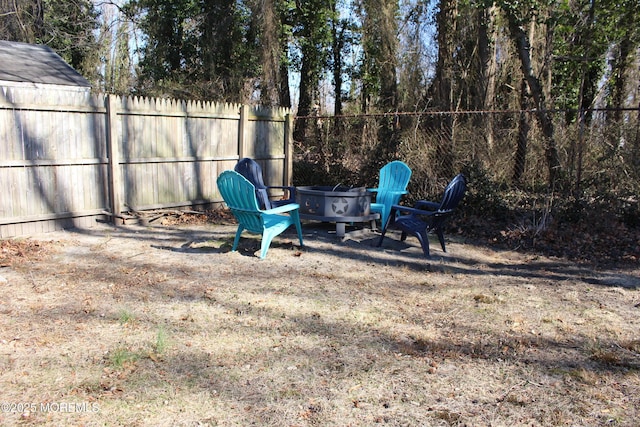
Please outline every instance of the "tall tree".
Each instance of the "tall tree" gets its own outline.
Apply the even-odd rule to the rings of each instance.
[[[478,11],[477,18],[478,23],[477,27],[478,63],[478,92],[474,108],[480,110],[490,110],[494,109],[497,60],[497,39],[496,22],[497,10],[493,2]]]
[[[638,25],[640,18],[640,2],[624,0],[618,5],[621,9],[611,9],[617,13],[612,13],[612,19],[615,23],[612,41],[610,48],[611,56],[611,76],[607,85],[607,106],[615,109],[610,116],[611,127],[616,130],[610,133],[608,144],[609,148],[609,155],[612,159],[624,145],[623,128],[624,117],[622,108],[640,106],[637,95],[635,99],[628,95],[635,90],[640,90],[640,81],[636,74],[640,69],[632,70],[633,59],[635,54],[636,66],[640,63],[640,29]],[[635,141],[629,141],[630,159],[640,166],[640,131],[636,130]],[[635,81],[630,77],[636,75]],[[640,111],[637,116],[640,120]],[[635,100],[635,105],[630,104]]]
[[[424,109],[428,104],[427,88],[432,67],[430,46],[433,45],[431,35],[429,31],[431,23],[429,10],[423,1],[406,4],[401,13],[404,18],[399,24],[398,77],[399,109],[413,111]]]
[[[334,12],[329,0],[310,0],[305,2],[297,1],[293,14],[294,20],[293,35],[299,51],[299,59],[300,83],[298,107],[298,116],[309,116],[318,100],[318,89],[321,73],[327,61],[327,49],[331,42],[331,33],[329,25]],[[296,121],[296,126],[294,130],[294,140],[304,140],[307,122],[303,119]]]
[[[182,79],[183,69],[187,64],[187,57],[183,62],[183,56],[192,53],[195,49],[184,46],[185,42],[184,29],[188,15],[195,16],[195,10],[188,0],[171,1],[157,0],[133,0],[130,8],[135,11],[139,17],[139,25],[145,36],[145,40],[140,63],[140,74],[138,78],[138,91],[144,94],[159,95],[162,91],[170,94],[180,86]]]
[[[97,58],[92,55],[97,49],[94,32],[97,28],[97,13],[92,2],[88,0],[59,1],[55,0],[44,0],[45,9],[44,34],[37,41],[48,45],[61,55],[71,66],[80,71],[88,77],[94,77]]]
[[[16,41],[28,43],[35,43],[45,35],[44,24],[44,16],[45,0],[0,0],[0,39],[12,41]]]
[[[291,108],[292,105],[291,92],[289,84],[290,70],[292,67],[292,61],[290,60],[289,49],[293,39],[293,24],[292,20],[293,0],[276,0],[276,10],[278,22],[277,28],[278,32],[279,48],[279,66],[280,70],[278,74],[278,79],[277,83],[279,96],[279,105],[282,107]]]
[[[455,45],[458,11],[458,0],[440,0],[436,18],[438,53],[435,75],[430,90],[435,106],[439,111],[450,112],[455,111],[454,98],[454,79],[455,71],[454,62],[456,46]],[[451,174],[452,160],[452,146],[454,139],[454,115],[446,114],[434,124],[443,138],[436,146],[439,172],[445,176]]]
[[[281,97],[279,88],[282,56],[281,28],[282,22],[278,12],[276,0],[256,0],[251,4],[252,14],[258,23],[260,31],[259,39],[260,71],[259,88],[260,86],[260,100],[263,105],[275,106],[279,105]]]
[[[499,38],[496,23],[497,9],[492,1],[478,12],[478,29],[477,33],[478,55],[478,87],[475,105],[475,110],[492,111],[496,109],[496,92],[497,70],[498,62],[497,57]],[[493,125],[495,117],[492,113],[488,112],[484,117],[480,117],[481,122],[476,124],[479,128],[483,129],[483,135],[489,148],[493,147],[494,135]]]
[[[361,68],[362,82],[361,103],[363,112],[368,112],[373,105],[384,111],[394,111],[398,105],[398,81],[397,77],[398,59],[398,0],[363,0],[360,11],[362,23],[362,44],[363,56]]]
[[[166,95],[233,102],[251,102],[256,91],[259,78],[259,56],[257,52],[258,28],[246,3],[229,0],[213,0],[204,2],[196,0],[134,0],[140,17],[141,27],[147,37],[140,66],[141,70],[138,91],[152,95]]]
[[[334,114],[337,116],[343,114],[343,89],[344,77],[347,66],[345,59],[345,54],[357,38],[355,34],[357,27],[356,23],[352,20],[350,11],[347,9],[349,5],[345,4],[342,0],[330,0],[330,4],[332,9],[330,24],[331,30],[331,42],[329,62],[334,88]],[[345,14],[341,13],[343,10]]]
[[[257,85],[260,105],[291,107],[291,97],[289,87],[289,64],[288,52],[291,39],[291,9],[293,5],[290,0],[247,0],[247,4],[251,12],[251,26],[256,33],[256,54],[258,59],[257,70]]]
[[[539,75],[535,72],[531,54],[531,44],[526,29],[527,24],[531,23],[538,11],[534,6],[533,2],[527,2],[522,3],[518,1],[504,0],[499,3],[506,16],[510,33],[517,51],[520,62],[522,72],[533,100],[537,118],[546,141],[545,149],[549,183],[553,187],[560,172],[560,162],[554,132],[554,127],[551,114]]]
[[[117,27],[114,45],[111,51],[110,70],[109,88],[109,92],[121,95],[128,95],[134,85],[134,79],[129,45],[130,43],[130,31],[128,22],[123,22]]]
[[[593,107],[604,68],[604,57],[607,47],[605,31],[597,31],[595,27],[598,10],[596,0],[587,0],[567,1],[560,1],[558,8],[551,12],[550,19],[550,26],[553,36],[553,71],[552,79],[553,91],[559,95],[554,100],[556,106],[567,110],[565,117],[568,123],[575,121],[580,110],[580,118],[586,117],[588,122],[589,109]]]
[[[612,8],[609,15],[614,24],[612,29],[612,33],[610,50],[613,54],[611,64],[612,71],[608,86],[609,99],[608,103],[610,107],[617,108],[624,108],[626,100],[628,78],[633,61],[634,54],[637,55],[640,47],[640,29],[637,24],[640,20],[640,3],[635,0],[621,0],[623,1],[611,3]],[[619,120],[620,116],[619,112],[614,115]]]
[[[440,0],[438,10],[436,17],[438,55],[434,78],[431,85],[434,101],[438,110],[443,111],[453,111],[454,109],[452,89],[453,91],[453,77],[455,73],[453,63],[455,47],[454,43],[457,20],[457,0]]]

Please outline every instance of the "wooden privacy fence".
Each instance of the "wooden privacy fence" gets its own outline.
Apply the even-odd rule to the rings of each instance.
[[[251,157],[261,163],[268,185],[292,185],[292,117],[288,109],[267,109],[242,105],[101,95],[60,90],[0,87],[0,237],[5,238],[72,227],[91,227],[97,219],[122,218],[126,212],[159,209],[195,208],[220,203],[222,199],[216,187],[216,178],[223,170],[232,169],[239,158]]]

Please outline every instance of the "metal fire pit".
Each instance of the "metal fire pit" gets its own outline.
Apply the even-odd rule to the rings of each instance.
[[[305,186],[296,188],[296,201],[300,206],[299,212],[302,219],[315,220],[323,222],[336,222],[336,235],[342,238],[345,234],[345,227],[347,223],[371,221],[379,218],[379,214],[370,212],[370,206],[372,193],[368,191],[364,187],[352,188],[341,186]]]

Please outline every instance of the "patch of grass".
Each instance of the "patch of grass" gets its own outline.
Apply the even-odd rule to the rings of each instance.
[[[122,308],[118,313],[118,320],[121,325],[125,325],[133,323],[135,319],[135,317],[132,312],[131,312],[127,309]]]
[[[127,366],[136,362],[140,357],[138,353],[130,351],[129,349],[123,347],[119,347],[109,354],[109,361],[112,366],[117,369],[121,369]]]
[[[586,352],[589,354],[589,358],[594,361],[605,365],[609,365],[613,366],[621,364],[621,356],[617,350],[617,348],[612,345],[605,346],[598,342],[597,342],[587,345]]]
[[[473,297],[474,301],[478,303],[492,304],[498,301],[495,297],[482,294],[478,294]]]
[[[159,355],[164,353],[168,346],[168,338],[166,330],[164,326],[160,325],[158,328],[156,335],[156,340],[153,347],[154,353]]]
[[[579,369],[574,369],[567,372],[568,375],[573,378],[580,381],[585,384],[592,385],[597,385],[599,380],[598,375],[592,371],[582,368],[577,368]]]
[[[621,346],[626,349],[635,353],[640,354],[640,340],[631,340],[629,341],[623,342]]]

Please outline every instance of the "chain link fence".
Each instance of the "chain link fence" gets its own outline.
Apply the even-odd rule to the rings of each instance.
[[[406,205],[417,199],[437,200],[446,184],[456,173],[463,172],[469,180],[469,190],[464,201],[465,215],[496,218],[526,227],[544,227],[551,216],[572,221],[591,220],[594,212],[614,218],[627,226],[636,227],[640,224],[638,200],[640,192],[640,109],[538,112],[534,111],[495,111],[452,113],[433,112],[343,116],[316,116],[298,117],[297,129],[304,129],[295,136],[294,185],[348,185],[374,187],[377,183],[379,168],[390,160],[401,159],[413,169]]]

